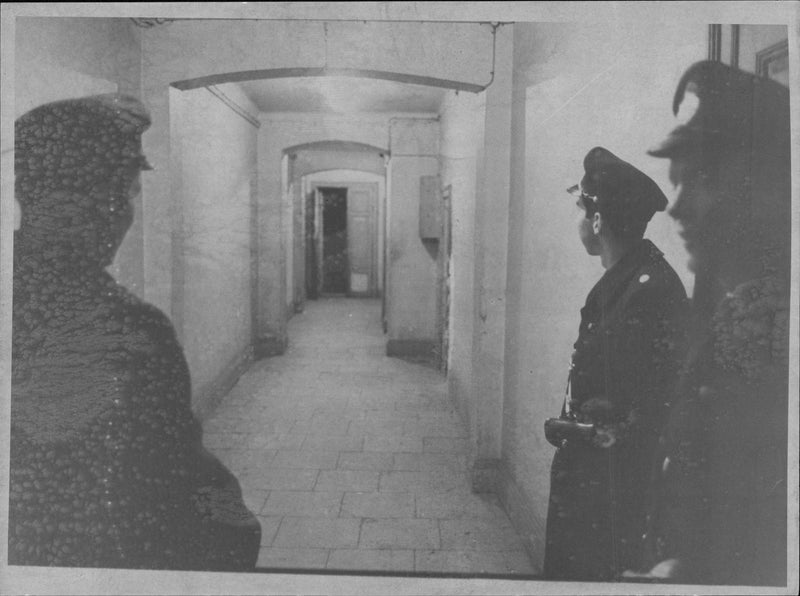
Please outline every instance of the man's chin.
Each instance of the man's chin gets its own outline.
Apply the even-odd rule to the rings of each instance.
[[[701,248],[698,243],[687,239],[684,243],[684,248],[687,255],[687,267],[692,273],[696,273],[707,265],[707,258],[700,249]]]
[[[688,270],[695,275],[701,274],[705,275],[714,269],[718,265],[715,265],[715,260],[707,253],[699,252],[701,251],[689,251],[687,261],[686,261]]]

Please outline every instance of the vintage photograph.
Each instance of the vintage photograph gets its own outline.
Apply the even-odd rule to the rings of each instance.
[[[2,4],[2,151],[1,272],[0,592],[10,594],[345,594],[600,594],[797,593],[798,584],[798,234],[800,152],[798,82],[800,2],[633,2],[529,2],[203,3]]]

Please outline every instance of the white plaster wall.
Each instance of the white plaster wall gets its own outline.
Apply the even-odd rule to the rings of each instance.
[[[453,270],[450,325],[449,394],[458,407],[470,431],[471,462],[475,490],[496,490],[495,482],[501,444],[505,347],[505,302],[509,215],[511,140],[511,119],[510,100],[512,89],[513,27],[503,26],[497,31],[496,62],[492,84],[480,95],[449,93],[441,109],[441,152],[443,184],[453,184]]]
[[[478,421],[475,438],[476,449],[472,484],[478,490],[496,490],[496,473],[501,447],[505,354],[506,294],[510,187],[511,157],[511,112],[513,45],[513,26],[503,26],[497,31],[496,60],[492,85],[485,92],[485,112],[483,136],[479,141],[476,211],[476,246],[481,247],[475,258],[475,328],[473,333],[472,386],[476,396],[476,412]]]
[[[35,86],[48,85],[55,96],[42,99],[47,101],[69,97],[75,97],[85,76],[112,82],[120,92],[138,95],[140,86],[140,31],[126,18],[30,17],[18,17],[15,22],[15,88],[18,102],[27,100],[21,94]],[[44,74],[52,74],[59,78],[53,81],[37,80],[40,76],[39,68],[45,69]],[[76,79],[71,81],[68,76],[61,76],[57,71],[62,74],[77,73]],[[17,105],[18,114],[21,106]]]
[[[414,340],[437,341],[437,262],[439,246],[435,243],[423,244],[419,234],[420,177],[439,174],[439,124],[436,119],[419,117],[391,118],[390,147],[391,152],[390,191],[387,204],[388,223],[386,320],[389,340]]]
[[[192,377],[195,409],[203,409],[204,401],[215,391],[215,385],[248,356],[251,342],[251,189],[256,177],[257,129],[205,88],[174,93],[172,111],[178,123],[177,139],[180,144],[181,215],[182,226],[175,243],[174,266],[181,272],[180,304],[175,305],[180,325],[179,330]],[[245,95],[229,84],[225,90],[226,96],[251,113],[257,112]]]
[[[658,142],[674,125],[670,104],[679,77],[690,64],[706,57],[707,29],[705,25],[629,27],[622,23],[594,24],[523,24],[515,26],[512,140],[515,155],[512,170],[506,340],[506,363],[502,458],[514,488],[530,508],[527,518],[533,521],[528,538],[537,558],[541,558],[553,449],[544,439],[543,420],[558,413],[563,397],[567,368],[579,321],[579,311],[589,290],[604,272],[597,259],[587,256],[577,236],[577,208],[565,189],[582,178],[582,158],[593,147],[600,144],[652,176],[670,198],[675,195],[667,177],[668,161],[648,157],[644,151]],[[655,216],[645,235],[657,243],[691,290],[691,278],[685,264],[685,254],[670,217],[662,213]]]
[[[479,153],[482,149],[485,98],[484,94],[460,93],[449,91],[444,100],[440,111],[441,187],[451,186],[451,205],[452,247],[450,267],[451,275],[448,370],[449,393],[453,399],[463,420],[471,430],[470,436],[474,438],[476,400],[472,382],[472,358],[475,309],[474,292],[474,262],[477,250],[475,229],[476,193],[476,179]]]

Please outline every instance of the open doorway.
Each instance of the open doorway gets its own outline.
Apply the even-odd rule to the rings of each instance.
[[[338,183],[326,180],[312,183],[305,197],[305,280],[307,298],[314,299],[323,296],[374,297],[380,294],[379,213],[380,184],[369,182],[359,182],[344,180]]]
[[[348,294],[350,289],[349,278],[347,196],[347,188],[337,187],[320,187],[318,190],[322,224],[321,251],[320,259],[321,263],[319,283],[322,295],[343,295]]]

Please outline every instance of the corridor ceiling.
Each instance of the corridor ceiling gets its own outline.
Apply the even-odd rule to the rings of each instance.
[[[300,112],[333,113],[381,112],[437,113],[447,90],[437,87],[411,84],[371,78],[341,77],[299,77],[264,79],[237,83],[262,112]]]

